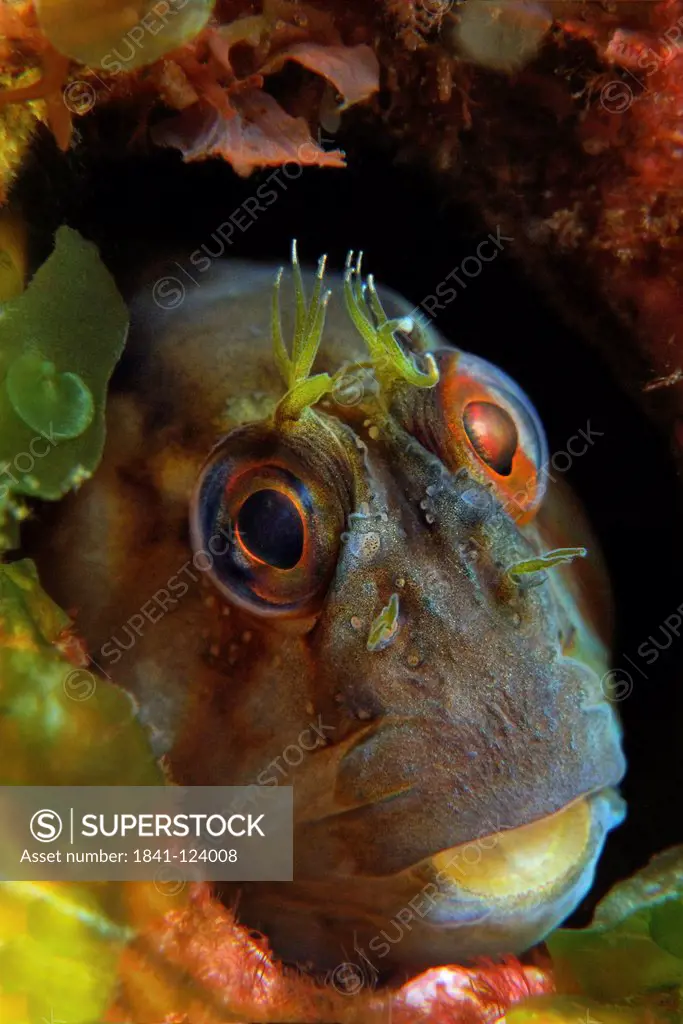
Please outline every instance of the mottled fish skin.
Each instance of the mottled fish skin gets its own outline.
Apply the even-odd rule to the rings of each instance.
[[[192,554],[187,511],[208,453],[235,427],[267,419],[285,390],[272,355],[270,312],[274,268],[232,262],[217,265],[175,310],[162,310],[146,287],[134,303],[131,336],[108,403],[108,440],[102,467],[78,494],[64,501],[37,557],[42,575],[54,599],[78,611],[77,622],[98,665],[136,695],[158,752],[166,753],[174,778],[184,784],[293,784],[296,810],[295,882],[241,886],[240,911],[247,924],[264,929],[284,957],[332,967],[359,943],[383,970],[525,949],[568,914],[587,890],[606,834],[624,815],[614,790],[624,772],[619,725],[599,682],[607,667],[608,592],[596,550],[580,511],[559,481],[551,484],[538,517],[520,528],[467,464],[450,470],[414,436],[400,395],[394,416],[380,412],[372,395],[357,405],[329,398],[299,432],[299,450],[307,453],[302,475],[330,481],[343,529],[317,606],[297,615],[263,617],[226,599]],[[468,845],[480,859],[506,857],[510,832],[567,810],[586,832],[566,871],[510,893],[483,890],[473,867],[435,879],[434,855]],[[330,277],[331,297],[316,373],[369,358],[344,306],[340,278]],[[540,587],[514,586],[505,568],[559,543],[589,547],[585,563],[553,569]],[[427,885],[440,894],[404,931],[400,941],[374,941]],[[382,292],[386,307],[403,316],[411,307],[394,293]],[[280,443],[269,423],[251,427],[264,446]],[[444,338],[430,332],[430,348],[449,347]],[[286,280],[282,305],[291,304]]]

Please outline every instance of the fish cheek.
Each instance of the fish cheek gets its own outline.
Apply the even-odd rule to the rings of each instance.
[[[296,756],[284,757],[284,753],[294,747],[306,748],[306,732],[317,719],[317,710],[314,705],[315,667],[307,647],[305,635],[285,633],[267,626],[250,616],[220,603],[229,614],[207,617],[211,633],[188,699],[185,723],[171,756],[174,779],[184,784],[223,785],[292,785]]]

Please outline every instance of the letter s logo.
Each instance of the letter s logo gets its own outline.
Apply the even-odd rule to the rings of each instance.
[[[54,811],[47,809],[42,809],[33,815],[30,822],[30,830],[32,835],[37,841],[44,842],[53,842],[60,836],[63,826],[60,816]]]

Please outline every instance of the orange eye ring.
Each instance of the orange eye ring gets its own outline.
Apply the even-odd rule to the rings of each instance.
[[[345,513],[334,486],[312,473],[309,466],[277,436],[257,425],[234,430],[212,453],[201,472],[191,504],[191,537],[194,550],[214,553],[209,574],[216,586],[231,602],[262,616],[303,617],[317,610],[335,567]],[[226,538],[219,555],[214,549],[215,537]]]
[[[483,359],[461,351],[441,350],[434,353],[440,372],[440,379],[434,390],[431,417],[435,419],[428,432],[440,457],[453,472],[465,466],[480,482],[492,485],[506,512],[522,526],[533,518],[542,502],[546,486],[547,444],[539,418],[529,400],[511,378]]]

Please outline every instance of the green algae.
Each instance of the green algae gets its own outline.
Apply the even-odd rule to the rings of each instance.
[[[150,750],[146,733],[138,720],[134,702],[128,694],[91,670],[76,665],[65,656],[71,620],[42,590],[34,563],[28,559],[0,566],[0,750],[4,751],[0,767],[0,785],[83,785],[161,785],[164,779]]]
[[[0,566],[0,785],[164,785],[164,775],[155,758],[131,697],[106,679],[73,662],[82,662],[77,646],[68,644],[71,620],[42,590],[34,564],[28,559]],[[114,883],[99,884],[3,882],[0,886],[0,1017],[9,1024],[31,1024],[42,1019],[51,1020],[51,1007],[60,1007],[59,1019],[77,1023],[102,1019],[114,990],[118,962],[123,946],[135,934],[130,905],[132,887]],[[141,912],[161,898],[152,883],[138,887]],[[6,832],[1,841],[6,844],[13,841]]]
[[[111,373],[123,350],[128,326],[128,312],[112,278],[100,258],[96,247],[69,227],[58,229],[53,253],[39,269],[24,292],[5,303],[0,312],[0,548],[16,545],[19,520],[23,517],[21,495],[56,500],[90,476],[100,460],[104,445],[106,392]]]
[[[547,939],[559,990],[578,989],[588,997],[612,1001],[628,1000],[652,993],[681,993],[683,986],[683,845],[658,854],[645,868],[629,879],[618,883],[599,904],[590,927],[582,929],[559,929]]]
[[[93,420],[95,408],[91,391],[78,375],[70,372],[58,373],[54,364],[38,352],[26,352],[11,363],[7,372],[6,385],[7,395],[14,410],[22,421],[43,437],[51,436],[59,440],[73,439],[82,435]]]

